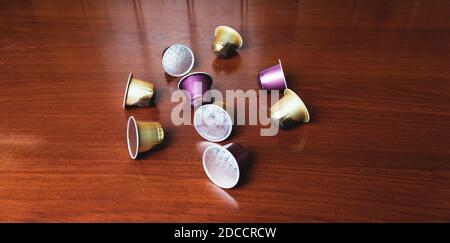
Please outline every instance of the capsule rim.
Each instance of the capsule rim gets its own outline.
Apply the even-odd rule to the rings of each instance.
[[[123,104],[123,109],[126,109],[127,107],[126,102],[128,94],[129,86],[130,86],[133,75],[133,74],[134,73],[130,72],[127,82],[125,91],[124,95]]]
[[[133,160],[136,159],[138,154],[140,145],[139,141],[140,141],[139,137],[139,133],[136,118],[135,120],[134,116],[130,116],[127,123],[127,142],[129,154],[130,156]],[[130,121],[132,121],[135,129],[136,135],[136,151],[134,151],[134,154],[131,150],[130,143],[129,131],[130,127]]]
[[[278,58],[279,63],[283,78],[284,82],[285,89],[286,89],[288,88],[286,79],[283,67],[281,61],[280,57],[279,60]]]

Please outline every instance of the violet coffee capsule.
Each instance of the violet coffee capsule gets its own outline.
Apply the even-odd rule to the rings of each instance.
[[[287,86],[286,81],[281,62],[279,58],[279,63],[275,65],[265,69],[259,72],[258,79],[257,79],[259,87],[264,90],[283,90],[287,88]]]
[[[179,81],[178,85],[178,89],[186,91],[190,97],[190,104],[194,107],[200,106],[203,102],[203,96],[207,91],[211,89],[212,84],[213,80],[211,76],[205,72],[195,72],[189,74],[185,76]]]
[[[231,143],[224,146],[216,145],[218,144],[212,145],[205,149],[203,156],[203,166],[206,173],[208,177],[213,183],[222,188],[228,189],[236,186],[239,180],[242,170],[243,166],[246,161],[248,157],[248,153],[240,144],[236,143]]]

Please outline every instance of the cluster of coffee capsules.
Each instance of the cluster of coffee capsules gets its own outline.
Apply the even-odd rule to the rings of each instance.
[[[212,76],[205,72],[194,72],[190,73],[194,65],[194,54],[188,46],[181,44],[174,44],[164,50],[162,56],[162,66],[166,73],[175,77],[182,77],[178,84],[178,89],[186,93],[190,104],[195,110],[193,121],[197,133],[203,138],[212,142],[221,142],[228,138],[233,128],[233,121],[223,102],[216,102],[205,105],[204,94],[211,89],[213,81]],[[283,90],[285,95],[270,108],[270,117],[282,127],[286,127],[298,122],[309,122],[309,113],[305,105],[298,95],[288,88],[280,59],[278,64],[263,70],[258,75],[257,82],[260,88],[266,90]],[[204,169],[210,180],[220,187],[225,188],[232,188],[236,186],[248,155],[248,151],[238,143],[232,143],[222,146],[215,143],[204,150],[202,160]],[[139,153],[143,153],[162,143],[164,139],[164,130],[159,122],[151,121],[138,121],[130,115],[127,126],[127,142],[129,154],[132,159],[136,159]],[[156,92],[154,84],[135,78],[131,72],[126,85],[123,103],[124,110],[130,106],[146,107],[153,105]],[[227,26],[220,26],[215,29],[215,37],[212,46],[213,52],[220,58],[227,58],[243,45],[242,37],[237,31]]]

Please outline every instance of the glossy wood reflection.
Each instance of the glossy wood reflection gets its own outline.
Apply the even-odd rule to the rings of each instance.
[[[0,1],[0,97],[2,105],[0,116],[0,221],[62,222],[75,221],[225,222],[408,221],[450,221],[450,57],[450,3],[446,1],[237,1],[16,1]],[[223,91],[230,89],[258,89],[256,78],[258,71],[275,64],[281,57],[290,88],[300,94],[310,110],[311,122],[279,133],[276,137],[260,137],[261,126],[238,126],[228,141],[238,142],[249,150],[251,166],[246,177],[235,190],[222,190],[212,184],[206,177],[201,164],[201,152],[208,145],[191,126],[176,126],[171,123],[171,111],[176,104],[169,101],[178,80],[165,75],[161,65],[161,51],[172,43],[185,43],[195,52],[196,61],[193,71],[206,71],[214,77],[213,88]],[[126,142],[126,120],[131,114],[138,119],[158,121],[163,124],[166,136],[164,145],[134,161],[129,158]],[[149,108],[122,109],[123,92],[129,71],[144,80],[154,83],[157,89],[156,106]],[[239,30],[244,39],[244,46],[231,59],[216,59],[211,50],[214,28],[219,25],[229,25]]]

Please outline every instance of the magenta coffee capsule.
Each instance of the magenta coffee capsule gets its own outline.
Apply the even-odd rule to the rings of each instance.
[[[279,58],[279,63],[273,66],[263,70],[259,72],[258,79],[258,84],[261,89],[266,90],[283,90],[287,88],[287,86],[286,81],[281,62]]]
[[[196,110],[194,114],[194,126],[198,134],[205,139],[209,141],[215,142],[219,142],[225,140],[231,133],[233,125],[232,120],[230,116],[224,108],[224,104],[221,102],[219,103],[203,105]]]
[[[192,51],[188,46],[181,44],[175,44],[168,47],[163,51],[162,58],[162,66],[166,73],[172,76],[179,77],[184,76],[192,70],[194,63],[194,55]]]
[[[189,74],[185,76],[179,81],[178,85],[178,89],[186,91],[190,96],[190,102],[193,107],[199,107],[203,102],[203,96],[207,91],[211,89],[213,79],[208,73],[204,72],[195,72]]]
[[[248,157],[248,153],[240,144],[236,143],[231,143],[224,146],[216,145],[209,146],[203,153],[203,166],[206,173],[210,180],[219,187],[227,189],[232,188],[236,186],[239,180],[241,171],[244,164]]]

